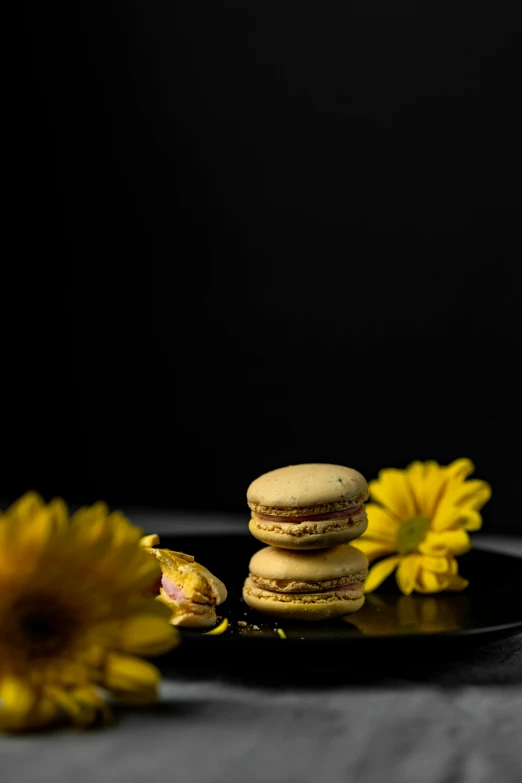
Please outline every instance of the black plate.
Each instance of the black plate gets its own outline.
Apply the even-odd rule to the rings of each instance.
[[[373,658],[404,648],[406,642],[409,649],[421,644],[425,650],[441,644],[455,646],[465,640],[474,644],[522,632],[522,559],[475,548],[459,560],[461,574],[470,580],[470,586],[462,593],[404,596],[398,591],[393,575],[374,593],[367,595],[364,608],[346,618],[322,623],[304,623],[268,617],[249,609],[241,598],[242,584],[248,573],[249,558],[260,548],[260,543],[248,535],[198,536],[181,535],[176,537],[161,536],[161,546],[191,554],[224,582],[228,590],[228,598],[217,613],[229,619],[229,629],[221,636],[205,636],[202,632],[183,629],[184,642],[173,654],[178,664],[209,665],[209,656],[219,656],[221,665],[238,667],[259,657],[265,662],[274,659],[280,667],[286,658],[295,666],[302,660],[317,667],[343,667],[351,665],[349,654],[356,649]],[[287,639],[280,639],[277,628],[284,630]]]

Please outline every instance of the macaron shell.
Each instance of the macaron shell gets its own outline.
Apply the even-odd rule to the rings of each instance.
[[[252,591],[249,586],[247,578],[243,590],[243,599],[249,607],[263,614],[291,620],[310,621],[322,621],[347,615],[357,611],[364,605],[365,599],[364,594],[358,598],[331,598],[327,600],[318,596],[314,603],[309,600],[305,602],[297,596],[292,600],[281,601],[262,595],[262,591]]]
[[[295,530],[288,534],[282,525],[280,530],[274,527],[267,529],[258,525],[255,519],[251,519],[249,523],[249,530],[252,535],[263,543],[284,549],[301,550],[311,550],[332,547],[355,539],[361,536],[367,528],[368,522],[365,512],[362,520],[357,524],[352,524],[342,527],[338,525],[330,530],[322,523],[306,523],[307,527],[301,531]],[[308,532],[313,524],[317,532]],[[293,528],[302,527],[294,524]]]
[[[347,502],[361,495],[367,497],[368,489],[366,480],[359,472],[348,467],[323,463],[310,463],[306,464],[293,465],[271,471],[260,476],[251,483],[247,491],[247,501],[254,506],[293,509],[303,507],[313,507],[327,504]]]
[[[329,549],[304,552],[292,550],[286,550],[270,546],[262,548],[252,556],[249,566],[249,570],[252,574],[269,579],[291,579],[299,581],[321,581],[343,577],[358,573],[367,569],[368,561],[365,554],[349,544],[345,543]]]

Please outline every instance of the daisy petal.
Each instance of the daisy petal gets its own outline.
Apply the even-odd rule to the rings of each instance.
[[[402,558],[396,572],[396,578],[397,584],[402,593],[409,596],[413,591],[419,567],[420,567],[420,558],[416,555],[410,555]]]
[[[1,710],[18,719],[22,719],[29,715],[35,703],[35,694],[28,684],[13,677],[9,676],[4,676],[0,683],[0,702],[2,702],[2,706]]]
[[[86,722],[82,720],[82,705],[77,702],[70,692],[63,688],[48,686],[45,690],[46,695],[55,705],[61,709],[76,723],[80,724]]]
[[[74,689],[72,695],[77,702],[85,708],[89,708],[95,717],[100,714],[106,724],[112,720],[112,712],[108,704],[100,695],[94,687],[90,686],[82,686]]]
[[[372,591],[382,584],[382,583],[393,571],[399,562],[399,557],[389,557],[377,563],[371,568],[365,581],[365,593],[373,592]]]
[[[179,639],[179,633],[168,623],[168,610],[167,617],[153,616],[151,614],[135,615],[129,618],[123,625],[119,639],[119,646],[121,650],[128,653],[147,656],[152,655],[159,655],[171,649],[176,644],[175,639]],[[161,604],[154,604],[160,607]]]
[[[415,516],[416,512],[414,496],[411,491],[405,472],[394,468],[390,468],[380,471],[378,479],[370,482],[369,486],[371,495],[373,499],[390,510],[399,520],[404,520],[409,518]]]
[[[374,541],[364,536],[356,540],[350,542],[353,547],[358,549],[364,553],[370,562],[378,558],[391,554],[395,551],[394,547],[385,542],[378,541]]]
[[[105,684],[108,689],[120,692],[137,693],[141,691],[148,691],[155,688],[159,682],[160,678],[160,674],[157,668],[151,664],[138,658],[127,655],[123,655],[113,652],[108,657],[105,673]]]
[[[366,535],[374,539],[390,542],[393,547],[397,531],[400,525],[399,521],[394,518],[386,509],[379,505],[374,503],[369,503],[365,506],[368,518],[368,526]]]

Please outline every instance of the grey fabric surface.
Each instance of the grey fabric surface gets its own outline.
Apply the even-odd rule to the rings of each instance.
[[[140,782],[147,780],[252,782],[355,781],[359,783],[510,783],[521,780],[522,758],[522,635],[479,648],[465,660],[456,661],[426,676],[378,677],[369,685],[320,685],[316,679],[312,685],[265,687],[219,679],[219,675],[180,676],[163,682],[160,702],[152,711],[120,711],[115,727],[86,733],[55,733],[44,736],[0,737],[0,781],[48,781],[55,783],[85,783],[90,780]],[[169,515],[152,519],[136,513],[131,517],[149,531],[182,532],[182,519]],[[482,546],[522,555],[522,539],[499,539],[483,536],[474,540]],[[190,532],[208,532],[208,522],[200,516],[188,520]],[[232,533],[236,522],[228,521]]]

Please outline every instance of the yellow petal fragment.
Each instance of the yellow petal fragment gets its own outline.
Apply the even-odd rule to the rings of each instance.
[[[217,626],[209,631],[205,632],[205,635],[220,635],[226,631],[228,627],[229,623],[228,618],[224,618],[222,622]]]
[[[369,486],[371,497],[390,511],[400,520],[404,520],[409,518],[415,516],[417,512],[415,502],[408,480],[404,471],[392,468],[388,468],[380,471],[378,479],[370,482]]]
[[[139,542],[140,546],[148,548],[151,548],[159,545],[160,539],[157,534],[153,534],[142,537]]]
[[[287,639],[287,637],[283,629],[278,627],[277,632],[280,638],[285,639]]]
[[[384,581],[393,571],[399,562],[400,558],[398,557],[389,557],[377,563],[371,568],[365,581],[365,592],[367,593],[371,592],[381,585]]]

